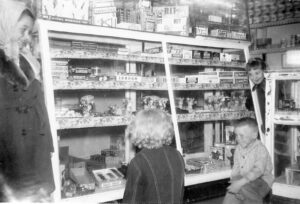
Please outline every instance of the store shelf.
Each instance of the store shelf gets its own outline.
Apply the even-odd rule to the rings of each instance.
[[[122,199],[124,194],[125,187],[124,185],[115,189],[111,188],[112,189],[106,189],[106,191],[102,191],[87,195],[74,197],[70,198],[62,199],[61,202],[80,203],[99,203],[108,202],[110,201]]]
[[[201,36],[193,37],[179,36],[167,34],[155,33],[138,31],[121,29],[115,28],[103,27],[91,25],[84,25],[68,23],[57,22],[44,20],[38,20],[38,23],[42,25],[44,29],[50,30],[56,31],[49,33],[49,37],[51,38],[70,39],[85,40],[97,42],[100,38],[92,36],[99,35],[103,35],[117,38],[121,38],[132,39],[149,42],[164,42],[194,46],[199,44],[204,47],[211,47],[227,49],[243,49],[251,44],[249,41],[245,41],[230,39],[220,39],[212,37],[207,37]],[[83,29],[86,37],[82,37],[82,33]],[[64,32],[62,33],[56,33],[58,32]]]
[[[201,183],[209,182],[223,179],[230,178],[231,173],[231,169],[225,169],[227,170],[222,170],[210,173],[204,174],[187,174],[185,177],[185,186],[195,185]]]
[[[165,83],[151,83],[135,82],[113,81],[100,81],[78,80],[72,80],[74,81],[66,80],[55,80],[53,84],[54,84],[54,89],[57,90],[82,90],[87,89],[94,90],[92,89],[107,90],[167,90],[167,84]]]
[[[60,129],[72,129],[81,128],[100,127],[120,126],[128,125],[132,118],[131,116],[114,116],[98,117],[94,117],[90,116],[92,117],[73,117],[75,118],[69,117],[58,117],[56,118],[57,128]]]
[[[135,82],[113,81],[103,81],[81,80],[54,80],[53,82],[54,86],[54,90],[81,90],[85,89],[90,90],[96,89],[103,90],[167,90],[167,83],[153,83]],[[173,83],[174,90],[183,90],[187,91],[196,90],[240,90],[249,89],[249,84],[222,84],[206,83],[200,84],[202,83],[195,84],[177,83]]]
[[[270,53],[281,53],[285,52],[289,50],[299,50],[300,48],[300,46],[297,46],[293,47],[289,47],[279,48],[275,48],[259,49],[250,51],[250,54],[253,55],[267,54]]]
[[[300,112],[286,111],[277,111],[275,114],[273,119],[275,124],[290,125],[299,125],[300,123]]]
[[[218,84],[210,83],[204,84],[206,83],[193,84],[189,84],[175,83],[173,84],[174,90],[183,90],[187,91],[196,90],[239,90],[239,89],[243,90],[248,89],[250,88],[249,84]]]
[[[239,62],[228,62],[216,60],[212,60],[196,59],[190,59],[174,58],[170,58],[169,60],[171,65],[182,65],[193,66],[191,65],[200,66],[208,66],[223,67],[240,68],[245,68],[245,63]]]
[[[207,112],[201,111],[201,112],[186,114],[177,114],[177,118],[178,122],[189,122],[206,121],[210,121],[229,120],[235,120],[239,119],[243,117],[255,117],[255,116],[254,112],[250,111],[244,111],[246,110],[242,111],[225,111],[219,112],[221,111]]]
[[[163,58],[159,57],[155,57],[139,55],[130,54],[124,55],[126,54],[119,54],[111,52],[92,51],[86,50],[59,49],[51,49],[51,58],[58,59],[103,59],[110,60],[129,61],[149,63],[163,64],[164,62]],[[173,65],[199,66],[225,67],[236,68],[244,68],[246,63],[238,62],[227,62],[215,60],[195,59],[172,58],[170,58],[170,64]]]
[[[279,20],[281,21],[267,22],[254,24],[250,24],[250,28],[252,29],[259,28],[270,27],[275,26],[279,26],[283,25],[292,24],[300,23],[300,18],[288,18],[290,19]]]
[[[144,56],[140,55],[128,54],[121,54],[110,52],[93,51],[87,50],[82,50],[62,49],[51,49],[51,56],[52,58],[61,59],[101,59],[113,60],[128,61],[151,63],[163,64],[164,63],[163,58],[159,57]]]

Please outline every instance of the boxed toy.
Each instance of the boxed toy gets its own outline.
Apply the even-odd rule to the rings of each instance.
[[[109,188],[120,185],[125,183],[124,175],[117,169],[115,168],[109,168],[107,169],[103,169],[93,170],[93,174],[95,178],[97,185],[100,188]]]

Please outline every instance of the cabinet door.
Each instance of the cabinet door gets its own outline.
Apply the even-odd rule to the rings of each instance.
[[[224,49],[212,43],[212,47],[171,44],[167,44],[166,48],[166,52],[170,69],[173,93],[172,96],[171,106],[176,114],[176,118],[179,136],[176,144],[181,144],[182,151],[186,161],[186,170],[187,174],[198,174],[198,175],[216,172],[227,172],[223,175],[223,179],[229,176],[232,163],[234,149],[236,144],[235,137],[233,130],[233,122],[238,119],[245,117],[254,117],[254,114],[250,107],[246,107],[246,101],[251,99],[248,77],[244,69],[245,63],[245,58],[243,49]],[[219,179],[220,174],[213,178],[206,177],[207,181]]]
[[[300,125],[300,75],[296,72],[279,72],[277,73],[271,73],[267,74],[267,109],[266,107],[267,113],[266,117],[268,146],[274,163],[274,171],[275,181],[273,187],[273,194],[283,196],[283,197],[300,198],[298,194],[300,183]]]
[[[49,53],[45,50],[43,55],[45,60],[44,78],[46,79],[46,93],[49,112],[52,118],[52,129],[56,144],[57,162],[55,171],[57,182],[57,188],[62,199],[68,199],[79,196],[84,200],[102,202],[122,198],[125,181],[125,170],[124,165],[134,156],[135,152],[125,137],[125,129],[137,111],[144,109],[160,109],[170,112],[165,68],[162,53],[162,47],[160,43],[98,36],[97,32],[86,31],[90,34],[83,34],[84,30],[92,27],[80,25],[82,32],[74,33],[67,30],[63,32],[49,30],[44,40],[49,43]],[[113,191],[118,194],[108,194]]]

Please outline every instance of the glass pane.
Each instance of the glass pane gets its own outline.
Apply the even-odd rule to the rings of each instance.
[[[254,117],[253,111],[246,107],[246,100],[251,100],[249,87],[248,76],[244,69],[245,58],[242,50],[236,49],[209,48],[207,47],[182,45],[176,44],[167,44],[167,54],[169,60],[174,101],[169,104],[174,105],[178,124],[181,145],[186,161],[187,166],[186,169],[187,173],[206,173],[228,169],[233,163],[232,159],[234,150],[236,144],[235,137],[233,130],[232,122],[244,117]]]
[[[275,177],[277,182],[300,186],[300,126],[275,125],[274,140],[274,163],[275,169],[274,167]]]
[[[300,81],[298,80],[276,80],[276,86],[275,91],[276,89],[275,98],[276,96],[275,103],[275,107],[276,111],[280,111],[281,112],[285,111],[289,112],[296,111],[300,111],[300,102],[299,104],[300,98],[300,92],[299,94],[300,86]]]

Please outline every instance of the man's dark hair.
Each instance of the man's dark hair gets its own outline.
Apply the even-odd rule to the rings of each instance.
[[[237,120],[234,124],[235,129],[236,127],[247,126],[251,127],[258,130],[258,125],[256,120],[252,118],[248,117],[244,118]]]
[[[267,66],[265,62],[260,58],[250,58],[247,63],[246,66],[246,71],[248,72],[253,69],[262,69],[264,71],[266,70]]]

